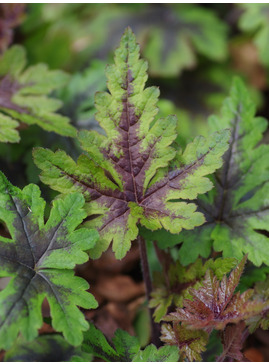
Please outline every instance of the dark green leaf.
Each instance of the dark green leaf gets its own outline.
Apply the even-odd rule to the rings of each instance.
[[[12,238],[0,237],[0,277],[12,277],[6,288],[0,292],[0,344],[2,348],[9,348],[20,331],[27,340],[33,340],[37,335],[37,331],[42,325],[41,305],[45,297],[49,300],[52,324],[56,331],[61,331],[68,342],[74,345],[79,345],[82,340],[82,331],[87,329],[88,325],[77,306],[88,308],[95,308],[97,304],[93,296],[87,292],[88,284],[82,278],[74,276],[73,268],[78,264],[86,262],[89,256],[83,251],[92,247],[99,237],[96,231],[85,229],[75,230],[85,217],[83,196],[78,193],[71,193],[63,199],[54,200],[48,221],[44,225],[44,214],[45,202],[40,196],[40,189],[35,185],[28,185],[22,191],[11,185],[1,172],[0,177],[0,220],[5,223]]]
[[[223,257],[234,257],[240,260],[244,254],[248,254],[248,259],[258,266],[264,263],[269,265],[269,239],[266,235],[269,224],[269,201],[266,197],[269,193],[269,145],[259,144],[267,127],[267,121],[260,117],[255,117],[255,106],[242,82],[236,78],[233,83],[230,96],[224,103],[220,118],[215,116],[209,119],[211,131],[215,131],[227,127],[232,128],[232,133],[229,150],[225,153],[223,166],[213,177],[216,188],[207,194],[200,197],[197,202],[200,212],[203,212],[206,218],[206,223],[192,232],[181,232],[179,241],[184,241],[179,253],[182,264],[187,264],[193,261],[199,256],[208,257],[213,244],[214,250],[223,252]]]
[[[99,329],[95,328],[93,324],[90,324],[90,328],[84,335],[84,341],[81,349],[85,352],[93,354],[99,358],[109,362],[112,361],[119,361],[126,362],[132,361],[133,356],[139,351],[140,347],[138,341],[135,337],[130,335],[122,330],[118,329],[116,331],[111,344],[107,340],[103,333]]]
[[[115,361],[120,362],[144,362],[151,361],[155,362],[161,361],[165,362],[170,361],[178,361],[178,347],[163,347],[158,349],[152,344],[148,346],[143,350],[140,350],[140,346],[137,338],[118,328],[110,344],[102,332],[95,328],[93,324],[90,324],[90,328],[84,335],[84,341],[81,349],[85,352],[90,353],[106,361],[111,362]]]

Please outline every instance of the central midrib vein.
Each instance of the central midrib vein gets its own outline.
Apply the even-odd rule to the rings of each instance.
[[[225,170],[224,175],[221,192],[221,202],[220,211],[218,217],[218,221],[222,221],[225,207],[226,196],[227,190],[227,185],[229,181],[229,177],[231,164],[231,160],[233,156],[236,143],[235,143],[237,138],[239,125],[241,120],[240,114],[241,110],[241,104],[239,104],[237,112],[239,112],[238,113],[235,118],[234,128],[233,129],[232,134],[231,143],[230,147],[228,151],[228,157],[226,166],[224,166]]]
[[[131,175],[132,179],[132,183],[135,196],[135,202],[138,203],[138,200],[136,186],[133,170],[133,166],[132,161],[130,150],[130,142],[129,137],[130,125],[129,104],[129,94],[130,90],[129,75],[129,71],[131,72],[129,68],[129,63],[128,65],[129,59],[129,45],[127,45],[127,57],[126,61],[127,65],[126,80],[127,85],[126,90],[126,110],[128,129],[127,135],[128,153],[128,158],[130,162]]]
[[[24,232],[25,237],[29,247],[31,253],[32,259],[34,264],[36,264],[36,260],[34,255],[32,246],[29,239],[28,234],[27,228],[25,224],[24,217],[22,216],[16,203],[12,196],[9,193],[12,202],[14,206],[18,216],[19,216],[21,223],[22,229]]]

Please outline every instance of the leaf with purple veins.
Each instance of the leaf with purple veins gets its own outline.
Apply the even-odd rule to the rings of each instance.
[[[176,119],[172,116],[162,119],[156,119],[159,90],[155,87],[144,88],[147,77],[147,63],[139,57],[139,47],[132,31],[128,27],[121,40],[120,46],[115,53],[115,64],[107,68],[108,88],[109,92],[97,92],[95,100],[97,110],[96,119],[107,135],[101,135],[93,131],[81,131],[78,137],[82,147],[86,153],[81,155],[76,163],[62,151],[53,152],[45,149],[39,148],[34,151],[35,164],[42,169],[41,180],[59,192],[81,191],[87,202],[86,209],[89,216],[85,226],[97,228],[100,234],[100,241],[90,253],[92,258],[99,258],[113,240],[113,249],[118,259],[123,258],[138,235],[138,223],[151,230],[164,228],[173,233],[178,233],[183,229],[192,229],[205,221],[203,214],[196,212],[196,205],[182,200],[193,200],[200,194],[209,191],[213,185],[205,176],[211,174],[222,165],[222,156],[228,147],[229,130],[219,131],[208,138],[198,137],[182,151],[177,151],[171,146],[176,137]]]

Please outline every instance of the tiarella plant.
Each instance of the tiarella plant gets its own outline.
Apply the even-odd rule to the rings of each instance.
[[[122,38],[121,43],[115,54],[115,65],[107,67],[108,89],[111,93],[101,92],[96,94],[97,119],[106,133],[106,137],[94,131],[81,131],[78,135],[78,139],[87,154],[82,154],[76,163],[62,151],[53,152],[42,148],[34,149],[34,161],[42,169],[41,180],[64,194],[76,191],[82,192],[86,200],[86,210],[89,218],[83,225],[98,229],[100,236],[99,243],[88,252],[92,258],[99,258],[102,253],[107,250],[111,242],[117,259],[122,259],[130,248],[131,242],[139,236],[139,223],[152,231],[163,227],[173,233],[178,233],[184,228],[189,230],[204,223],[204,216],[196,210],[196,206],[181,199],[190,200],[195,199],[199,193],[205,193],[214,186],[206,176],[214,171],[222,165],[221,157],[227,149],[230,135],[229,130],[217,131],[208,138],[198,137],[183,150],[175,150],[172,144],[176,137],[176,119],[172,116],[165,119],[155,119],[158,110],[156,106],[160,91],[155,87],[144,88],[147,77],[147,63],[139,58],[139,49],[132,31],[128,28]],[[148,296],[150,295],[151,285],[145,245],[143,240],[139,238],[141,257]]]
[[[244,360],[243,345],[248,335],[259,327],[268,329],[269,322],[268,267],[252,267],[269,263],[266,247],[268,243],[268,202],[265,197],[268,191],[268,147],[260,143],[267,124],[265,119],[255,117],[255,106],[242,82],[235,78],[230,97],[224,103],[221,115],[209,118],[210,135],[197,137],[184,148],[179,148],[178,127],[175,116],[159,118],[157,104],[159,93],[158,87],[144,87],[147,80],[147,62],[141,59],[134,34],[128,27],[115,54],[115,64],[107,67],[107,92],[97,92],[95,102],[100,134],[95,130],[79,131],[77,139],[84,151],[76,162],[62,150],[54,151],[36,147],[33,153],[36,165],[42,170],[40,179],[60,194],[54,199],[49,213],[38,186],[31,184],[22,189],[13,186],[1,172],[0,177],[0,221],[4,232],[0,239],[0,277],[10,277],[8,284],[0,293],[0,349],[5,349],[5,361],[56,359],[52,352],[57,348],[57,361],[90,361],[96,358],[107,361],[155,361],[202,360],[213,340],[223,347],[216,360]],[[88,323],[79,307],[92,310],[98,306],[86,281],[75,275],[74,266],[100,257],[111,245],[117,259],[124,258],[134,241],[138,242],[149,304],[153,314],[151,344],[142,346],[137,338],[122,330],[116,330],[112,338],[107,337],[92,323]],[[18,141],[17,122],[33,123],[62,135],[75,136],[75,129],[64,116],[54,113],[61,104],[49,95],[51,90],[61,87],[67,80],[65,74],[48,70],[44,65],[32,66],[24,71],[25,61],[23,48],[15,46],[4,53],[0,62],[0,91],[7,90],[0,99],[2,141]],[[85,100],[85,93],[99,85],[101,90],[105,88],[98,63],[81,75],[74,76],[66,88],[59,91],[57,96],[65,102],[61,113],[73,115],[75,124],[81,128],[88,109],[92,110],[93,99]],[[45,298],[50,306],[50,319],[46,318],[56,333],[36,337],[43,323],[42,304]],[[144,238],[152,242],[151,251],[155,251],[161,270],[151,275]],[[187,11],[189,21],[196,19],[195,11]],[[257,277],[251,282],[248,278],[254,270]],[[238,284],[246,264],[246,274]],[[207,259],[214,248],[214,255]]]

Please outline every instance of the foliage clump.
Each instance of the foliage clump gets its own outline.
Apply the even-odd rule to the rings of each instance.
[[[208,4],[113,4],[106,6],[99,4],[1,4],[0,9],[0,143],[0,164],[5,175],[0,171],[0,348],[5,361],[93,361],[97,360],[127,362],[166,361],[249,361],[248,337],[269,328],[268,182],[269,174],[266,118],[256,116],[257,105],[261,115],[269,116],[262,97],[266,96],[268,53],[266,46],[268,31],[267,4]],[[110,53],[127,25],[112,63]],[[34,161],[41,171],[41,187],[30,182],[39,183],[38,172],[31,159],[34,146]],[[133,28],[149,65],[140,56],[140,48],[129,26]],[[139,250],[145,287],[137,269]],[[50,208],[41,195],[52,201]],[[158,88],[152,84],[161,84],[162,100]],[[231,85],[230,96],[223,100]],[[215,115],[208,118],[209,108]],[[116,293],[126,288],[123,296]]]

